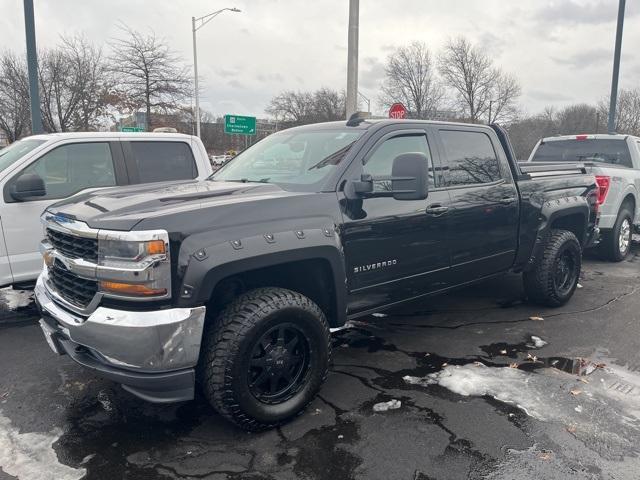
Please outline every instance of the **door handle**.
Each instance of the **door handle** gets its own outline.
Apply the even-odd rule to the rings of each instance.
[[[500,203],[507,205],[514,203],[516,200],[516,198],[514,197],[506,197],[499,200]]]
[[[438,216],[445,214],[449,209],[449,207],[443,206],[438,204],[434,204],[427,207],[425,212],[429,215]]]

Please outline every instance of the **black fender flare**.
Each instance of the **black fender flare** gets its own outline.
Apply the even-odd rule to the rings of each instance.
[[[203,305],[210,299],[216,285],[225,278],[252,270],[305,260],[322,260],[328,263],[335,289],[334,309],[335,318],[329,319],[332,326],[346,323],[347,309],[347,296],[345,262],[340,238],[335,229],[335,224],[322,227],[255,235],[209,245],[190,252],[178,294],[178,306]],[[182,247],[180,256],[184,258],[183,249],[188,246],[185,241]]]
[[[583,226],[577,236],[583,248],[588,239],[588,229],[590,213],[590,208],[587,197],[577,195],[548,200],[543,204],[540,214],[542,219],[539,225],[532,251],[524,271],[530,270],[535,264],[544,249],[548,235],[556,221],[566,217],[578,215],[583,219]]]

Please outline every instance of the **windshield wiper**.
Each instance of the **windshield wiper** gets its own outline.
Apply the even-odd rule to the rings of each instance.
[[[336,165],[341,162],[355,142],[355,140],[322,160],[309,168],[307,170],[319,169],[326,166],[331,165]]]
[[[265,178],[257,180],[255,180],[247,178],[242,178],[240,179],[225,179],[221,181],[224,181],[229,182],[250,183],[267,183],[269,182],[270,178]]]

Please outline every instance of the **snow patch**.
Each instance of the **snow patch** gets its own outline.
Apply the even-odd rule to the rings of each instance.
[[[535,348],[541,348],[546,345],[549,343],[545,341],[540,338],[541,337],[535,336],[531,336],[531,340]]]
[[[57,429],[49,433],[21,433],[11,425],[11,420],[0,413],[0,466],[4,472],[21,480],[79,480],[85,476],[86,470],[73,468],[60,463],[51,445],[58,439],[62,432]]]
[[[640,373],[617,366],[599,368],[591,375],[588,383],[579,382],[579,377],[553,368],[541,369],[531,372],[509,367],[488,367],[478,363],[461,366],[448,366],[425,377],[404,376],[405,383],[430,388],[435,384],[463,396],[490,396],[501,402],[518,407],[529,416],[538,420],[572,426],[573,435],[588,443],[600,444],[608,452],[612,445],[625,456],[639,453],[634,440],[640,433]]]
[[[23,290],[15,290],[10,287],[0,289],[0,295],[3,304],[7,306],[7,308],[11,310],[15,310],[21,307],[26,307],[30,305],[33,301],[33,291]]]
[[[373,406],[373,411],[376,412],[386,412],[384,411],[399,409],[401,406],[401,401],[396,399],[392,399],[391,401],[378,403],[374,405]]]

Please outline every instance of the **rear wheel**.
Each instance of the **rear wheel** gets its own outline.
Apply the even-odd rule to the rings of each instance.
[[[281,288],[261,288],[243,294],[223,311],[203,340],[203,353],[199,370],[199,375],[206,397],[221,415],[247,430],[258,430],[277,426],[301,412],[314,397],[326,378],[330,359],[330,334],[328,325],[323,313],[315,303],[301,294]]]
[[[633,218],[633,214],[628,205],[623,205],[617,217],[616,221],[612,230],[604,232],[601,244],[601,248],[606,258],[611,261],[619,262],[625,259],[629,253],[631,248]]]
[[[533,269],[523,274],[524,285],[526,293],[531,300],[542,305],[554,307],[563,305],[570,299],[574,292],[580,277],[582,249],[575,235],[571,232],[563,230],[552,230],[549,236],[543,252]]]

